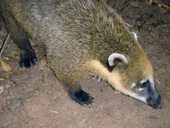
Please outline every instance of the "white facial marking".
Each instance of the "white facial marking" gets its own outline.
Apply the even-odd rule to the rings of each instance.
[[[114,53],[112,54],[108,57],[108,60],[109,66],[114,66],[115,65],[114,60],[114,59],[118,58],[122,60],[126,65],[128,62],[125,56],[121,54],[117,53]]]
[[[148,81],[152,84],[151,85],[153,89],[155,87],[153,78],[148,78],[150,79],[144,79],[140,81],[140,84],[142,84],[148,80],[150,80]]]
[[[140,81],[140,84],[142,84],[146,82],[147,80],[148,79],[144,79]]]
[[[144,90],[143,88],[138,88],[139,93],[140,92]]]
[[[130,93],[129,96],[130,96],[141,101],[145,103],[147,103],[146,98],[134,93]]]

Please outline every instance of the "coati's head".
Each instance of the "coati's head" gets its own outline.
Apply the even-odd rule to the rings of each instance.
[[[108,56],[108,68],[110,71],[110,77],[108,80],[115,88],[128,95],[146,103],[154,108],[160,108],[161,104],[161,98],[155,86],[153,78],[153,70],[151,65],[146,55],[138,43],[133,47],[135,47],[132,52],[127,55],[126,53],[112,53],[112,54]],[[111,80],[109,80],[113,78],[111,77],[115,77],[118,79]]]
[[[104,66],[100,61],[96,60],[91,61],[91,62],[93,69],[95,69],[97,74],[103,79],[109,83],[112,87],[121,92],[124,94],[128,95],[145,103],[154,108],[160,108],[161,106],[161,98],[155,86],[153,78],[153,71],[152,66],[149,61],[146,55],[138,43],[136,42],[137,40],[135,39],[135,43],[131,51],[126,52],[122,51],[115,52],[109,55],[107,59],[107,66]]]
[[[114,53],[109,56],[108,59],[108,67],[110,71],[110,77],[116,77],[116,79],[112,80],[111,81],[109,77],[109,81],[115,88],[128,95],[142,101],[146,103],[154,108],[159,108],[161,99],[159,94],[154,84],[153,78],[153,74],[152,67],[147,58],[145,54],[142,51],[138,52],[140,51],[136,52],[135,53],[135,54],[131,56],[127,56],[123,54],[118,53]]]

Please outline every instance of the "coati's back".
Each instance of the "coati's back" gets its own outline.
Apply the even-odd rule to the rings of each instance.
[[[145,54],[135,39],[131,35],[126,25],[118,15],[112,10],[105,6],[105,4],[99,0],[44,0],[40,1],[36,0],[31,1],[11,0],[5,0],[7,1],[0,0],[1,12],[4,18],[8,30],[12,35],[12,37],[20,49],[25,52],[21,57],[21,65],[29,67],[33,63],[36,57],[31,47],[28,39],[30,38],[45,47],[48,64],[54,71],[59,80],[65,85],[68,90],[70,97],[77,102],[81,104],[88,104],[92,102],[93,98],[87,93],[81,89],[79,82],[81,78],[91,75],[98,75],[111,84],[116,89],[124,93],[140,100],[156,108],[160,105],[160,97],[155,89],[153,81],[152,67],[149,62]],[[28,47],[24,48],[22,44],[27,44]],[[31,58],[31,53],[35,56]],[[25,65],[25,59],[27,62]]]

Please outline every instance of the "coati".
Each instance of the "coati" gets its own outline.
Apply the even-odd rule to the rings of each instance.
[[[118,14],[114,10],[110,8],[101,0],[22,0],[0,0],[0,12],[4,19],[6,26],[14,41],[20,50],[20,61],[19,63],[21,67],[29,67],[34,64],[37,58],[35,53],[31,46],[29,39],[30,39],[38,43],[44,47],[48,64],[55,73],[57,77],[64,85],[71,99],[82,105],[92,103],[94,99],[93,97],[82,89],[79,82],[83,78],[89,76],[99,76],[110,84],[114,88],[122,93],[137,99],[155,108],[160,108],[161,97],[155,87],[153,77],[153,69],[146,55],[137,41],[131,34],[126,24]]]

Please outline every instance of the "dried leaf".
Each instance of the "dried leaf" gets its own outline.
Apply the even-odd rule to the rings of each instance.
[[[1,67],[4,71],[9,72],[11,70],[11,66],[10,68],[9,64],[5,63],[3,59],[1,57],[0,59],[0,69]]]

